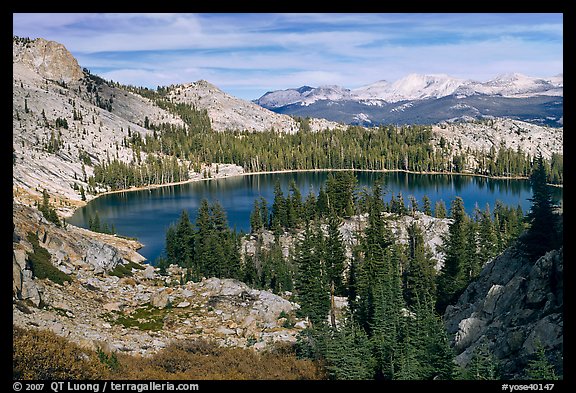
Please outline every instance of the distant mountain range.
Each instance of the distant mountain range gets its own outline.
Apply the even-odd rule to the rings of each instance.
[[[263,107],[279,113],[307,117],[324,118],[328,120],[351,124],[369,125],[395,123],[393,124],[436,123],[443,121],[466,120],[490,117],[504,117],[553,126],[561,126],[563,121],[563,74],[547,78],[531,77],[516,73],[500,75],[491,80],[484,82],[454,78],[444,74],[432,75],[411,74],[392,83],[384,80],[355,89],[350,89],[333,85],[316,87],[304,86],[297,88],[268,92],[254,102]]]

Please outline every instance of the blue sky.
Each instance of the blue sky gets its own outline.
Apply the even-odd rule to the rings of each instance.
[[[531,76],[549,77],[563,72],[563,14],[339,14],[72,14],[27,14],[13,14],[13,34],[33,38],[40,37],[63,43],[78,60],[81,66],[106,79],[134,85],[152,87],[205,79],[231,94],[246,99],[255,99],[268,91],[302,86],[339,85],[354,89],[380,80],[395,81],[410,73],[447,74],[454,77],[486,81],[502,73],[517,72]]]

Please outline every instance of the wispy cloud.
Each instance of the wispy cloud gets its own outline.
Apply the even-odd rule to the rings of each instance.
[[[61,42],[77,57],[81,65],[106,78],[124,83],[154,87],[161,85],[207,79],[229,93],[248,99],[256,98],[268,90],[310,85],[338,84],[352,88],[383,79],[394,81],[410,72],[427,73],[443,73],[463,78],[485,80],[505,72],[519,72],[535,76],[549,76],[563,72],[563,18],[561,14],[13,14],[14,35],[40,37]]]

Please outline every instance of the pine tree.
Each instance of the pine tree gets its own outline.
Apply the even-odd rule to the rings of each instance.
[[[432,380],[451,380],[456,378],[456,365],[454,361],[454,354],[450,346],[448,336],[442,318],[435,313],[433,309],[434,305],[432,301],[430,304],[420,304],[415,309],[418,335],[416,341],[417,348],[420,348],[420,364],[422,368],[421,373],[423,379]]]
[[[266,199],[262,197],[259,198],[260,202],[260,217],[262,221],[262,226],[264,227],[268,227],[269,220],[269,216],[268,205]]]
[[[404,296],[407,306],[411,308],[415,306],[419,302],[426,304],[433,304],[436,296],[436,278],[435,261],[429,248],[425,244],[422,231],[416,223],[412,223],[407,229],[408,234],[407,261],[407,265],[404,269]]]
[[[351,316],[348,316],[342,326],[337,330],[333,330],[333,335],[326,343],[326,368],[328,371],[331,379],[344,380],[365,380],[374,378],[375,360],[372,353],[370,342],[364,330],[356,324]]]
[[[466,273],[467,257],[467,240],[466,231],[467,223],[469,219],[465,211],[462,198],[456,197],[453,201],[451,207],[451,217],[453,221],[449,228],[448,234],[444,239],[442,248],[446,254],[444,262],[437,279],[437,287],[438,291],[437,300],[437,308],[438,312],[443,313],[447,305],[453,304],[464,289],[468,282],[468,278]]]
[[[497,240],[496,231],[493,223],[489,205],[487,203],[485,210],[480,214],[479,231],[479,254],[482,258],[482,264],[487,263],[496,256],[496,251]]]
[[[397,213],[400,215],[406,215],[407,213],[408,212],[404,202],[403,196],[401,192],[399,192],[397,198]]]
[[[307,224],[303,239],[296,244],[294,261],[297,269],[295,284],[300,302],[301,307],[300,311],[303,315],[308,317],[314,326],[325,322],[328,315],[330,305],[329,292],[325,280],[323,262],[316,244],[317,234],[313,233],[309,224]]]
[[[354,192],[357,182],[355,175],[351,172],[336,172],[335,174],[329,173],[326,183],[326,191],[328,206],[328,208],[335,211],[337,215],[341,217],[350,216],[354,214]]]
[[[317,208],[317,200],[312,190],[311,189],[304,202],[303,211],[303,217],[302,217],[304,221],[312,221],[318,217]]]
[[[399,339],[401,335],[401,326],[402,311],[405,307],[402,295],[401,279],[400,274],[399,252],[397,246],[391,246],[385,250],[382,270],[378,272],[371,289],[371,309],[369,313],[369,335],[372,343],[377,365],[376,369],[377,377],[382,377],[386,379],[393,379],[397,378],[399,351]]]
[[[177,223],[169,227],[166,234],[166,257],[168,264],[175,264],[182,267],[189,268],[193,268],[194,252],[194,230],[190,221],[187,210],[183,210]]]
[[[294,228],[298,227],[301,221],[303,214],[303,206],[301,194],[293,178],[290,183],[289,189],[290,195],[286,200],[287,210],[287,228]]]
[[[382,198],[382,183],[376,182],[373,187],[369,203],[368,224],[359,245],[362,257],[357,265],[357,278],[356,289],[359,300],[357,304],[357,311],[355,315],[359,324],[369,332],[374,309],[374,289],[378,278],[388,274],[388,268],[386,256],[386,250],[393,244],[391,231],[386,225],[383,219],[382,214],[384,208]]]
[[[446,206],[443,200],[438,200],[440,201],[436,201],[435,206],[435,217],[438,218],[446,218],[446,214],[447,214],[446,210]]]
[[[412,216],[414,216],[415,212],[419,211],[418,203],[416,199],[413,195],[411,195],[409,196],[410,206],[409,211]]]
[[[423,366],[421,363],[421,358],[422,348],[419,348],[418,338],[417,323],[412,315],[405,315],[400,320],[400,326],[401,336],[398,345],[398,352],[396,364],[396,368],[397,370],[394,376],[394,379],[401,380],[420,380],[424,379],[423,372]]]
[[[533,196],[529,199],[532,203],[531,209],[527,216],[530,227],[527,232],[522,238],[522,244],[527,255],[533,260],[535,260],[550,250],[559,247],[562,243],[562,236],[559,235],[558,224],[558,216],[553,212],[554,207],[551,193],[547,184],[547,175],[542,155],[540,152],[536,158],[535,167],[530,178],[531,186],[532,184]]]
[[[422,202],[424,209],[424,214],[426,214],[428,216],[432,216],[432,208],[430,204],[430,197],[429,199],[427,195],[424,195],[422,198]]]
[[[328,279],[330,286],[334,285],[334,294],[337,296],[342,296],[345,292],[342,276],[344,271],[345,263],[346,259],[342,236],[339,230],[339,227],[341,222],[333,212],[329,217],[328,222],[328,233],[325,248],[325,256]]]
[[[55,209],[51,205],[49,201],[49,195],[46,189],[44,189],[42,195],[43,200],[41,205],[38,208],[45,218],[59,227],[61,226],[61,223]]]
[[[263,228],[263,220],[261,216],[261,207],[258,199],[255,199],[254,202],[253,209],[250,216],[250,223],[251,233],[256,233]]]
[[[98,213],[96,210],[94,218],[92,222],[92,228],[88,228],[91,230],[95,232],[99,232],[101,231],[101,227],[100,218]]]
[[[471,281],[479,274],[483,264],[481,260],[482,254],[479,254],[478,247],[477,224],[473,220],[469,219],[465,227],[466,235],[466,256],[464,268],[464,272],[467,282]]]
[[[499,379],[499,362],[488,348],[486,344],[481,344],[475,348],[471,359],[465,370],[465,378],[469,380],[495,380]]]
[[[213,256],[210,249],[211,245],[210,240],[213,230],[213,223],[208,202],[205,198],[201,200],[195,223],[196,231],[194,239],[194,268],[193,270],[196,275],[196,278],[200,278],[209,268],[212,264]]]
[[[328,197],[323,186],[321,186],[319,192],[317,200],[317,208],[318,216],[320,217],[324,217],[329,213]]]
[[[528,362],[528,365],[525,371],[527,379],[534,380],[558,380],[554,367],[548,359],[546,355],[545,349],[540,340],[536,341],[536,350],[534,358]]]
[[[284,197],[279,180],[277,179],[274,185],[274,199],[272,207],[271,223],[270,226],[277,236],[279,236],[279,231],[281,231],[281,228],[287,226],[287,213],[286,200]]]

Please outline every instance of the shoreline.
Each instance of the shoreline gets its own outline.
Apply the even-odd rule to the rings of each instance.
[[[152,184],[145,186],[133,187],[125,189],[107,191],[99,193],[85,203],[87,203],[101,196],[110,194],[149,190],[164,187],[180,185],[196,182],[205,181],[217,180],[235,177],[258,175],[289,173],[312,172],[344,172],[348,171],[357,172],[388,173],[398,172],[421,175],[446,175],[480,177],[488,179],[499,180],[529,180],[529,177],[521,176],[492,176],[480,174],[461,172],[440,172],[434,171],[430,172],[414,171],[402,169],[371,169],[333,169],[324,168],[320,169],[302,169],[269,171],[247,172],[228,174],[221,176],[206,178],[194,178],[178,182],[165,183],[161,184]],[[555,184],[547,183],[547,185],[554,187],[563,188],[563,184]],[[78,206],[75,210],[83,206]]]
[[[174,182],[161,184],[151,184],[146,186],[134,187],[124,189],[101,192],[82,204],[64,212],[60,211],[58,212],[62,217],[67,218],[73,216],[76,211],[97,198],[105,195],[128,192],[150,190],[164,187],[181,185],[195,182],[216,180],[236,177],[257,175],[306,172],[330,172],[349,171],[358,172],[389,173],[398,172],[421,175],[448,175],[478,177],[496,180],[529,180],[529,177],[519,176],[492,176],[480,174],[461,172],[440,172],[436,171],[426,172],[401,169],[341,169],[333,169],[323,168],[321,169],[302,169],[252,172],[242,172],[227,174],[221,176],[217,175],[209,178],[198,177],[178,182]],[[563,188],[563,184],[554,184],[548,183],[547,185],[554,187]],[[234,164],[218,164],[221,165],[236,165]],[[73,201],[79,203],[83,201]],[[238,166],[236,168],[244,169]]]

